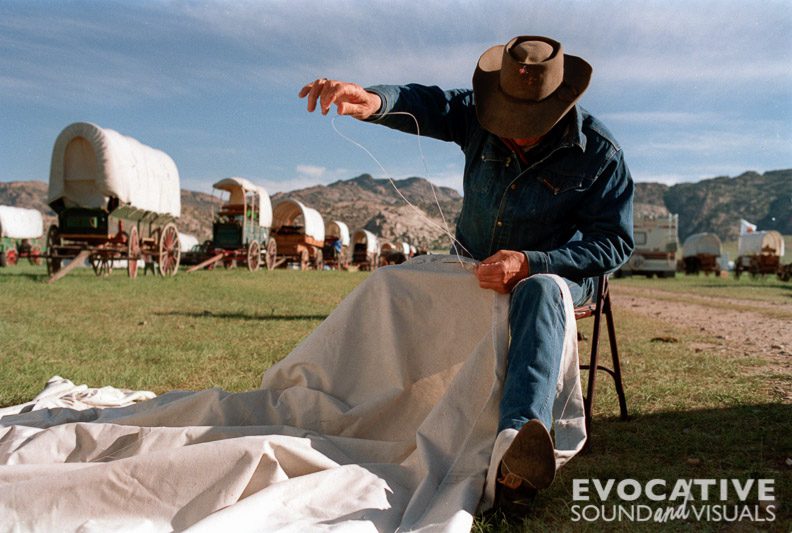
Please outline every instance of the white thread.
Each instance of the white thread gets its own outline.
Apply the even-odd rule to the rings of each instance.
[[[334,131],[342,138],[361,149],[377,164],[384,174],[393,188],[402,199],[407,204],[431,225],[445,233],[450,239],[456,256],[463,269],[470,271],[469,262],[467,265],[462,260],[458,250],[461,249],[470,256],[470,252],[456,239],[450,231],[437,195],[435,187],[428,178],[428,168],[422,148],[421,141],[420,127],[417,118],[412,114],[408,112],[388,112],[377,116],[398,115],[406,115],[411,117],[415,123],[416,127],[416,133],[419,151],[430,186],[444,226],[441,226],[432,220],[419,208],[411,203],[401,192],[396,185],[390,174],[376,157],[363,145],[340,132],[335,124],[336,117],[332,117],[331,121],[331,125]]]

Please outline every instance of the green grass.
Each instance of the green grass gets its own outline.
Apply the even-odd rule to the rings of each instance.
[[[198,389],[218,386],[234,392],[258,387],[263,371],[289,352],[303,338],[314,329],[366,274],[349,272],[318,272],[278,271],[250,273],[243,270],[181,274],[169,280],[146,275],[130,281],[123,272],[114,272],[109,278],[96,278],[89,269],[79,269],[52,285],[46,285],[44,268],[24,265],[0,270],[0,291],[4,304],[0,309],[0,406],[28,401],[54,373],[80,383],[153,390],[156,394],[175,389]]]
[[[250,273],[241,270],[204,272],[164,279],[149,276],[130,281],[120,271],[105,279],[96,279],[90,271],[80,269],[51,286],[44,283],[44,268],[24,265],[0,270],[0,406],[29,401],[54,373],[91,386],[112,385],[161,393],[168,390],[218,387],[237,392],[257,387],[263,372],[309,334],[367,274],[359,273],[281,271]],[[555,483],[538,497],[532,514],[521,524],[499,515],[477,517],[475,531],[678,531],[694,528],[703,531],[744,531],[752,528],[711,523],[649,525],[645,523],[572,523],[572,479],[660,479],[768,477],[776,480],[777,519],[768,529],[788,532],[792,523],[792,469],[785,462],[792,457],[792,377],[771,360],[742,356],[743,351],[694,351],[693,346],[719,344],[699,330],[664,325],[662,334],[678,342],[656,342],[658,327],[653,320],[616,307],[616,324],[631,421],[620,421],[615,393],[607,375],[600,375],[594,411],[593,446],[560,471]],[[790,303],[792,282],[679,277],[671,280],[624,279],[613,281],[614,292],[623,286],[657,289],[680,298],[711,297],[742,301],[749,307],[760,301]],[[590,339],[591,319],[578,323]],[[602,361],[609,361],[608,343],[603,343]],[[588,354],[588,341],[581,342],[581,355]]]

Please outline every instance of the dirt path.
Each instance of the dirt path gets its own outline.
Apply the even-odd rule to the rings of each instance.
[[[692,344],[693,351],[721,351],[733,355],[757,356],[767,360],[776,368],[783,372],[792,374],[792,319],[781,316],[770,316],[757,310],[767,310],[769,303],[754,300],[719,298],[681,294],[677,292],[621,286],[612,287],[613,307],[621,308],[674,325],[696,329],[714,339],[713,343]],[[773,307],[783,315],[792,311],[792,305],[783,304]],[[739,306],[739,310],[729,309],[729,305]]]

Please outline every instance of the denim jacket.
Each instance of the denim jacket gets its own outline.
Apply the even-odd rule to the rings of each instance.
[[[382,108],[368,120],[410,133],[416,133],[415,121],[407,115],[387,115],[392,112],[409,112],[417,118],[421,135],[457,143],[465,154],[463,207],[456,226],[456,237],[473,258],[483,260],[499,250],[521,250],[527,256],[531,273],[554,273],[572,280],[580,280],[616,270],[628,259],[634,247],[632,206],[634,185],[620,147],[603,124],[579,107],[574,107],[564,121],[566,128],[559,131],[552,144],[543,141],[535,150],[540,150],[532,165],[525,165],[499,137],[483,129],[477,121],[473,93],[469,90],[444,91],[440,88],[412,84],[403,86],[382,85],[366,88],[382,98]]]

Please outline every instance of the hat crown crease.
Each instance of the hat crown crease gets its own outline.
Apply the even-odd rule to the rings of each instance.
[[[560,86],[563,80],[564,72],[563,54],[560,43],[547,39],[534,39],[528,38],[520,40],[515,39],[504,47],[500,77],[500,87],[505,94],[513,98],[537,102],[546,98],[555,92]]]

